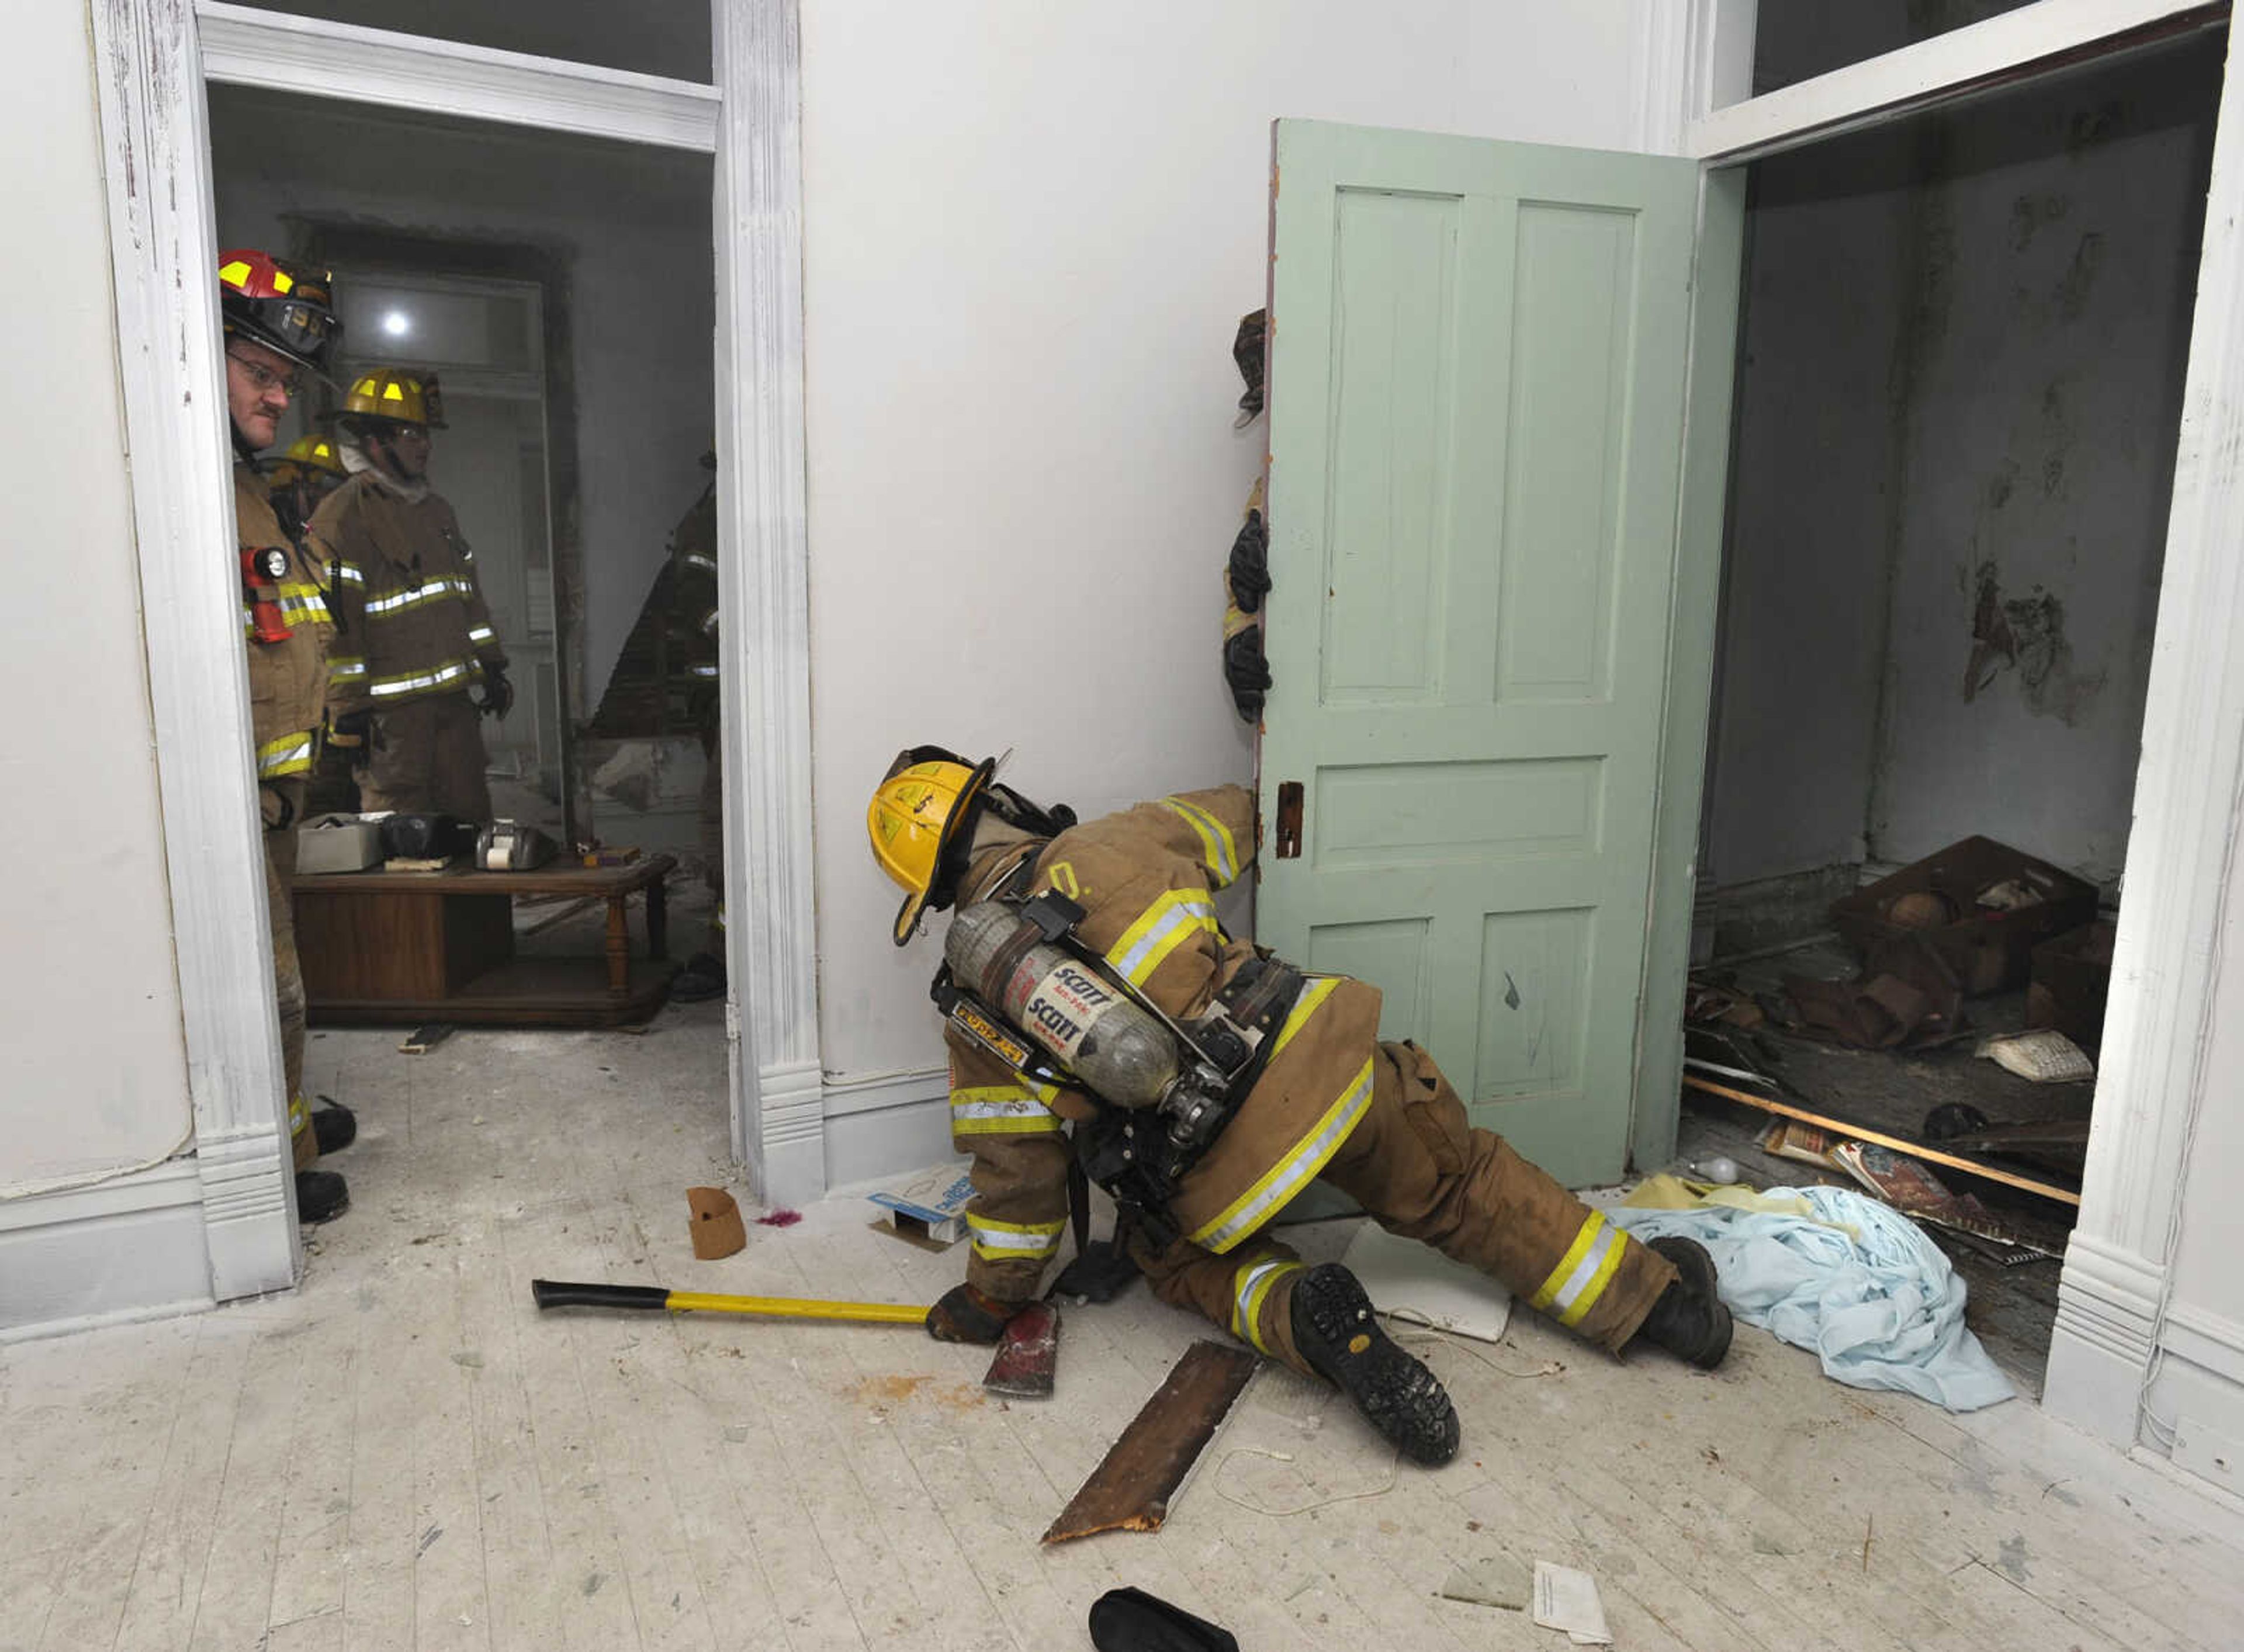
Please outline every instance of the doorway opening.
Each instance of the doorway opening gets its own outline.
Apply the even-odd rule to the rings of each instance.
[[[2024,1386],[2038,1392],[2079,1182],[2094,1078],[2031,1080],[2011,1069],[2062,1060],[2061,1046],[1981,1047],[1995,1035],[2053,1029],[2095,1060],[2132,811],[2226,38],[2220,30],[1752,165],[1720,629],[1701,829],[1681,1156],[1737,1155],[1759,1181],[1845,1180],[1844,1168],[1812,1161],[1854,1127],[1946,1153],[1996,1175],[1933,1166],[2011,1245],[1952,1228],[1931,1229],[1971,1284],[1974,1330]],[[1787,34],[1764,12],[1761,77],[1783,85]],[[1838,1124],[1783,1123],[1734,1097],[1771,1099]]]
[[[463,1028],[447,1053],[471,1088],[585,1082],[583,1049],[564,1040],[475,1034],[473,1028],[644,1026],[660,1012],[668,1100],[720,1145],[727,1137],[728,1059],[721,1000],[669,1007],[681,959],[724,952],[717,921],[721,802],[694,741],[681,759],[592,729],[655,592],[671,588],[680,523],[706,504],[715,415],[713,169],[707,154],[217,84],[207,98],[218,245],[267,248],[332,272],[342,330],[329,385],[296,401],[292,437],[326,437],[348,476],[329,478],[337,502],[375,484],[358,386],[388,373],[441,388],[425,481],[449,513],[447,531],[504,654],[514,703],[477,722],[490,816],[465,828],[513,826],[530,856],[492,880],[490,851],[456,836],[421,856],[385,844],[375,865],[297,876],[292,900],[313,1032],[306,1080],[381,1126],[387,1100],[410,1107],[394,1029]],[[429,584],[414,545],[315,512],[308,538],[362,532],[345,560],[409,601]],[[321,761],[308,814],[368,809],[369,756],[336,748]],[[374,681],[382,617],[372,604],[334,653],[364,656]],[[713,684],[717,600],[713,564],[700,663]],[[714,729],[713,696],[695,707]]]

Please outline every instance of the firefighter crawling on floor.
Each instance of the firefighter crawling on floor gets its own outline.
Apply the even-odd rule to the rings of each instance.
[[[994,779],[995,767],[928,746],[902,753],[870,802],[868,823],[876,861],[907,892],[894,932],[902,946],[928,911],[956,907],[936,998],[947,1009],[954,1144],[973,1156],[968,1276],[929,1312],[928,1330],[940,1340],[994,1344],[1011,1315],[1037,1297],[1068,1221],[1071,1159],[1117,1196],[1121,1244],[1164,1302],[1193,1308],[1267,1356],[1338,1386],[1386,1438],[1421,1464],[1445,1463],[1459,1443],[1455,1409],[1432,1372],[1385,1336],[1358,1281],[1337,1263],[1309,1268],[1267,1231],[1274,1219],[1316,1178],[1335,1185],[1387,1229],[1481,1269],[1587,1340],[1614,1352],[1646,1342],[1705,1369],[1721,1362],[1732,1336],[1710,1256],[1687,1239],[1638,1242],[1467,1117],[1462,1100],[1423,1050],[1377,1039],[1379,991],[1346,976],[1306,976],[1220,928],[1211,897],[1244,871],[1255,852],[1253,796],[1238,785],[1165,797],[1080,825],[1066,809],[1042,809]]]

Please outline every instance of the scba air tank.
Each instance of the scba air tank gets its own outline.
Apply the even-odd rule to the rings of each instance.
[[[1010,1024],[1026,1033],[1098,1097],[1125,1108],[1158,1105],[1179,1074],[1179,1053],[1175,1039],[1161,1024],[1078,958],[1044,938],[1037,925],[1002,902],[984,901],[963,907],[954,917],[945,942],[945,957],[955,979],[997,1009]]]

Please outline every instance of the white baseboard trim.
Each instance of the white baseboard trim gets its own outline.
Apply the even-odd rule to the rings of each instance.
[[[824,1090],[826,1188],[841,1188],[861,1183],[878,1183],[953,1158],[949,1119],[949,1081],[947,1067],[934,1067],[829,1082]]]
[[[2191,1305],[2177,1304],[2169,1307],[2161,1337],[2168,1353],[2244,1390],[2244,1324]]]
[[[814,1061],[767,1065],[760,1069],[757,1090],[761,1122],[756,1133],[762,1145],[761,1185],[753,1190],[767,1207],[799,1207],[821,1198],[828,1184],[821,1074]]]
[[[280,1127],[253,1125],[224,1132],[199,1132],[195,1161],[201,1185],[205,1239],[212,1292],[219,1301],[236,1300],[288,1288],[294,1283],[301,1269],[301,1240],[294,1215],[293,1166]]]
[[[203,1176],[195,1158],[180,1158],[94,1185],[10,1201],[0,1207],[0,1344],[126,1321],[206,1310],[215,1302],[205,1235]]]
[[[2159,1267],[2076,1230],[2067,1249],[2045,1388],[2044,1409],[2050,1414],[2124,1450],[2136,1445],[2141,1387],[2150,1363],[2164,1273]]]
[[[823,1086],[824,1113],[827,1119],[914,1104],[932,1098],[948,1099],[948,1068],[935,1066],[828,1081]]]

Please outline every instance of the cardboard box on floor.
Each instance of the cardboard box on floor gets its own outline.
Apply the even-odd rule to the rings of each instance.
[[[1965,994],[1988,993],[2026,985],[2035,946],[2094,918],[2098,899],[2096,887],[2031,856],[1982,836],[1963,839],[1837,901],[1830,909],[1831,921],[1842,937],[1866,952],[1879,941],[1915,934],[1952,967]]]
[[[869,1196],[883,1209],[882,1221],[902,1236],[943,1244],[954,1242],[966,1233],[964,1210],[974,1192],[968,1172],[954,1164],[918,1172]]]

